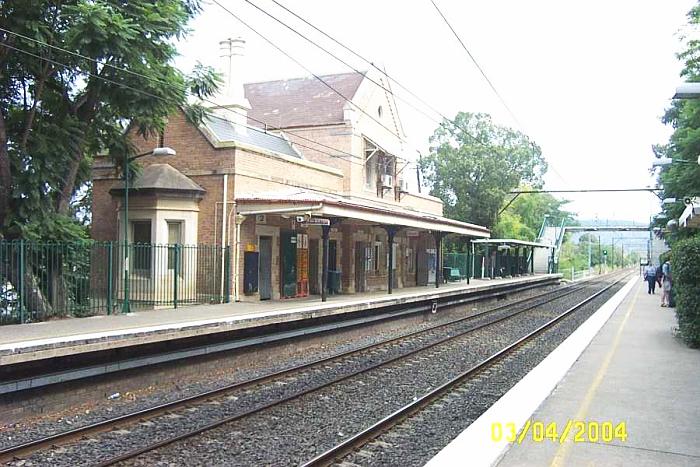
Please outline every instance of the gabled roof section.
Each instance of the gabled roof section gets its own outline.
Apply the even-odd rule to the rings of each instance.
[[[134,181],[130,189],[137,190],[151,190],[158,191],[204,193],[204,189],[188,177],[173,167],[168,164],[162,163],[146,165],[140,174]],[[124,190],[124,181],[119,181],[111,188],[110,192],[119,192]]]
[[[269,128],[287,128],[325,125],[343,123],[346,100],[315,77],[302,78],[245,84],[245,95],[251,105],[252,109],[249,113],[249,124],[258,127],[263,126],[259,121],[265,122]],[[319,77],[348,99],[352,99],[365,76],[365,73],[350,73],[326,75]]]
[[[206,117],[203,124],[218,141],[223,143],[230,142],[238,143],[259,148],[297,158],[301,158],[301,155],[296,151],[291,142],[286,139],[282,136],[271,134],[257,128],[246,128],[214,115]]]

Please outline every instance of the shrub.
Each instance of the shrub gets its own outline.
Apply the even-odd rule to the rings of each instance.
[[[676,300],[676,313],[680,335],[691,347],[700,347],[700,235],[692,238],[677,242],[673,247],[671,256],[673,287]]]

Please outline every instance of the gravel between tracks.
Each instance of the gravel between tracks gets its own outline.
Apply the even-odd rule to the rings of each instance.
[[[555,311],[544,306],[537,310],[478,331],[468,338],[460,338],[417,355],[329,387],[245,419],[147,455],[131,463],[135,465],[157,465],[186,462],[197,465],[243,465],[299,463],[326,449],[346,436],[366,426],[369,421],[380,418],[481,359],[552,317]],[[263,388],[251,389],[227,398],[172,414],[167,419],[143,423],[101,435],[97,439],[32,456],[27,464],[77,465],[91,462],[133,447],[133,436],[141,440],[154,441],[211,419],[240,412],[243,407],[255,406],[310,385],[314,386],[380,359],[385,361],[387,352],[380,352],[370,358],[329,366],[323,374],[315,373],[312,381],[304,373]],[[589,293],[581,291],[559,300],[556,309],[563,310]]]
[[[333,342],[318,348],[301,351],[296,355],[282,356],[279,360],[252,368],[239,368],[236,359],[240,357],[234,352],[221,355],[221,370],[203,374],[171,384],[166,380],[162,386],[154,387],[146,387],[139,391],[128,393],[121,391],[117,382],[113,393],[122,392],[121,397],[113,400],[105,400],[101,403],[92,402],[55,413],[51,413],[7,425],[0,425],[0,448],[8,447],[64,431],[200,393],[238,382],[247,380],[290,367],[298,365],[388,339],[454,319],[457,316],[465,316],[497,305],[493,303],[475,302],[459,307],[451,308],[432,315],[426,315],[426,321],[420,324],[404,325],[386,332],[372,332],[360,338],[351,341]],[[548,290],[556,290],[560,286],[550,286],[531,289],[511,295],[507,300],[499,301],[499,305],[530,297]],[[304,342],[300,341],[299,346],[303,348]]]
[[[461,385],[420,412],[382,435],[358,451],[342,460],[346,463],[370,466],[388,465],[417,466],[423,465],[482,414],[498,399],[540,362],[607,300],[623,286],[617,285],[606,292],[553,328],[546,331],[536,340],[525,345],[476,377]]]
[[[590,294],[584,290],[558,301],[557,310],[528,312],[518,317],[478,331],[471,335],[331,386],[252,416],[240,422],[234,422],[192,438],[144,455],[137,459],[128,461],[126,465],[164,465],[183,461],[195,465],[294,465],[309,459],[329,448],[349,435],[358,431],[461,372],[551,318],[558,311],[564,310]],[[498,398],[494,397],[485,407]]]

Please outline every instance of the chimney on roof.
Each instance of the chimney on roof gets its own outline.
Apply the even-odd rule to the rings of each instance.
[[[241,37],[229,38],[220,42],[220,57],[219,70],[223,81],[222,86],[215,100],[218,105],[213,107],[216,115],[236,124],[236,131],[245,132],[247,123],[247,114],[251,107],[244,94],[244,82],[243,77],[245,40]]]

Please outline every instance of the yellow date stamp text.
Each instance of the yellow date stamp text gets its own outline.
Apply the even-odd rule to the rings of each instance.
[[[627,428],[625,422],[599,421],[590,421],[568,420],[565,425],[554,422],[548,422],[528,420],[522,429],[518,430],[516,424],[511,422],[503,423],[494,421],[491,426],[491,439],[495,442],[503,441],[520,444],[529,438],[536,443],[547,442],[552,442],[563,444],[567,439],[575,443],[595,443],[600,442],[607,443],[627,441]]]

